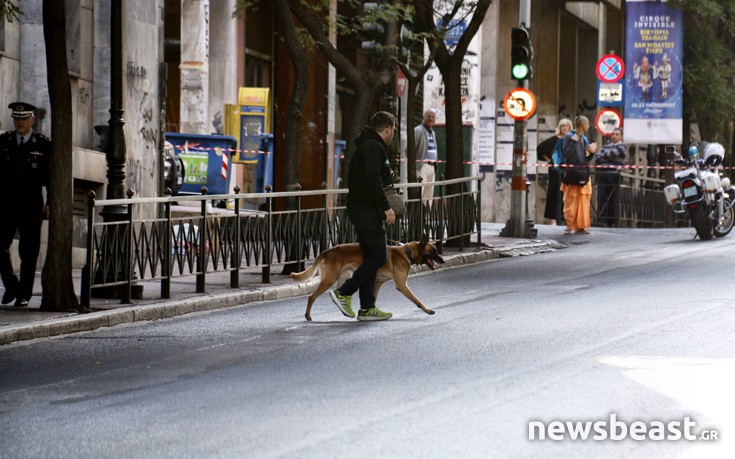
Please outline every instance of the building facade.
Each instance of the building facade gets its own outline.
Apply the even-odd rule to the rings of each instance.
[[[232,16],[237,0],[66,0],[68,58],[73,98],[73,118],[70,122],[74,140],[74,175],[77,224],[75,246],[83,247],[85,196],[89,189],[104,197],[107,169],[104,132],[110,118],[111,58],[122,59],[126,152],[126,187],[143,197],[162,195],[164,131],[205,135],[225,132],[226,104],[237,104],[239,87],[269,87],[273,122],[269,129],[274,136],[274,189],[284,190],[283,126],[294,75],[272,2],[259,2],[261,6],[236,20]],[[536,163],[535,144],[551,135],[559,117],[583,114],[595,119],[596,81],[594,66],[600,56],[612,50],[623,53],[623,0],[576,1],[546,0],[531,2],[531,38],[534,45],[534,77],[529,86],[538,100],[537,114],[529,123],[529,163]],[[510,203],[509,158],[501,103],[504,95],[516,84],[510,77],[510,32],[518,24],[519,0],[494,0],[477,36],[476,76],[473,80],[478,114],[486,113],[495,121],[489,126],[478,121],[471,127],[471,173],[484,173],[482,217],[486,221],[506,222]],[[299,179],[302,189],[316,189],[324,182],[333,187],[335,160],[355,92],[317,50],[309,50],[309,90],[302,117]],[[39,106],[37,130],[50,136],[50,118],[41,9],[42,0],[23,0],[21,19],[0,27],[0,108],[18,99]],[[545,192],[545,169],[529,167],[529,211],[534,221],[542,221]],[[111,56],[110,19],[112,7],[122,8],[122,56]],[[482,129],[493,129],[491,150],[480,150]],[[0,111],[0,130],[13,129],[9,109]],[[233,185],[242,185],[247,165],[236,165]],[[359,50],[347,55],[355,62],[367,61]],[[331,0],[333,16],[344,7],[336,0]],[[403,121],[403,130],[412,128],[420,119]],[[494,167],[482,167],[489,157]],[[332,42],[341,43],[333,30]],[[427,81],[422,89],[426,93],[430,88]],[[74,257],[77,266],[84,257]]]

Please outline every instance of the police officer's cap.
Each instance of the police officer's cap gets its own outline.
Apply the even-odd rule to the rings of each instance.
[[[22,102],[13,102],[7,106],[12,110],[11,117],[15,119],[24,119],[29,117],[33,115],[36,107],[28,103]]]

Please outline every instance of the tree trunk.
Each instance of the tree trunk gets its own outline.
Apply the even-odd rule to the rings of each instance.
[[[445,111],[446,123],[446,179],[452,179],[464,177],[463,156],[464,148],[462,131],[461,78],[461,65],[462,59],[458,56],[451,56],[448,68],[441,69],[444,82],[446,103]]]
[[[347,179],[346,172],[353,153],[355,148],[354,142],[364,126],[368,124],[371,114],[372,105],[375,98],[382,90],[383,85],[376,81],[371,84],[363,83],[358,84],[356,88],[353,109],[350,116],[345,130],[346,134],[346,143],[344,163],[341,173],[343,179],[343,183],[347,185]]]
[[[353,110],[347,120],[344,132],[347,144],[345,151],[345,159],[340,175],[344,178],[354,146],[354,140],[368,120],[374,98],[390,80],[395,73],[392,59],[388,57],[376,60],[373,67],[363,70],[358,68],[332,45],[324,29],[323,17],[319,15],[324,11],[316,12],[308,7],[306,2],[299,0],[288,0],[292,12],[312,37],[317,47],[325,57],[352,85],[356,93]],[[396,40],[398,36],[394,35],[391,39]]]
[[[80,304],[74,290],[72,275],[73,207],[72,150],[72,112],[71,89],[68,71],[66,41],[65,2],[56,0],[43,0],[43,26],[46,51],[47,73],[52,120],[51,134],[53,149],[50,168],[50,194],[49,198],[50,212],[48,245],[46,259],[43,269],[42,282],[43,292],[41,310],[54,311],[81,310]]]
[[[284,182],[288,191],[294,190],[299,181],[299,158],[300,132],[303,115],[303,108],[308,89],[308,64],[305,52],[299,41],[291,12],[287,0],[275,0],[274,4],[277,18],[287,51],[294,70],[295,79],[287,109],[285,131],[284,129],[285,159]],[[296,262],[286,263],[281,274],[303,271],[303,263]],[[298,260],[300,248],[295,243],[288,256],[288,260]],[[296,197],[287,199],[286,206],[288,210],[296,210],[297,202]]]
[[[478,0],[472,11],[472,18],[456,45],[451,50],[447,48],[443,40],[438,35],[432,35],[427,38],[430,47],[435,56],[435,61],[444,79],[446,108],[446,143],[447,161],[446,178],[450,179],[463,177],[464,173],[463,162],[463,145],[461,107],[461,66],[472,38],[477,33],[490,6],[492,0]],[[430,30],[434,23],[434,0],[424,0],[416,3],[417,21],[422,30]],[[449,24],[459,13],[462,8],[460,4],[455,4],[451,12],[444,19],[444,24]],[[466,8],[474,7],[468,4]]]
[[[304,49],[300,44],[296,29],[287,0],[275,0],[274,4],[277,18],[289,57],[294,69],[295,80],[287,110],[285,132],[285,162],[284,181],[287,187],[293,187],[299,180],[299,156],[300,132],[303,115],[303,106],[307,95],[309,82],[308,75],[308,63]]]

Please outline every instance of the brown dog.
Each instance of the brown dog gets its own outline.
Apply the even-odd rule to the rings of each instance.
[[[402,246],[388,246],[387,262],[377,271],[375,290],[375,297],[384,282],[391,280],[395,282],[396,288],[427,314],[434,314],[433,310],[426,308],[407,286],[408,275],[412,264],[421,265],[426,264],[430,269],[434,270],[438,264],[443,264],[444,260],[438,253],[435,245],[424,238],[419,242],[410,242]],[[291,278],[298,282],[304,282],[315,276],[319,272],[321,280],[315,291],[309,296],[305,316],[307,320],[311,320],[310,312],[315,299],[330,288],[339,278],[344,271],[354,271],[362,262],[363,258],[359,244],[353,243],[336,246],[320,254],[311,266],[301,273],[292,273]]]

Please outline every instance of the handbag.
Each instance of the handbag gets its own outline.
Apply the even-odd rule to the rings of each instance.
[[[401,198],[399,194],[397,189],[391,185],[384,187],[384,192],[387,199],[390,207],[394,212],[397,218],[405,214],[407,210],[404,202]]]
[[[582,186],[586,185],[589,180],[589,170],[585,167],[567,167],[564,172],[562,179],[562,183],[569,185],[577,185]]]

